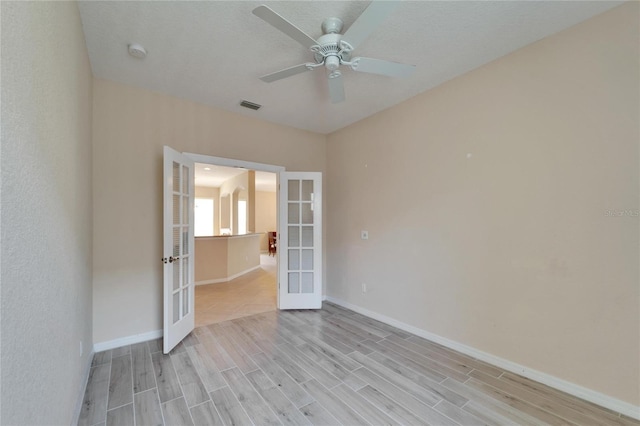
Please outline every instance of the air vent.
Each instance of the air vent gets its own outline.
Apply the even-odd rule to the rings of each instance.
[[[261,105],[249,101],[243,100],[242,100],[240,104],[242,106],[253,110],[257,110],[261,108]]]

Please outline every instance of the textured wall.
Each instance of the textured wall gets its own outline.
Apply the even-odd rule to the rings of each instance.
[[[2,424],[70,424],[83,389],[92,345],[92,281],[91,146],[92,79],[76,2],[8,2],[2,1],[2,10],[2,232],[1,236],[2,282],[1,304],[2,328],[1,382]],[[84,343],[84,356],[79,355],[80,340]]]
[[[326,136],[269,123],[172,97],[100,79],[94,79],[93,159],[94,195],[94,341],[101,342],[162,329],[162,180],[162,145],[169,145],[176,150],[283,166],[292,171],[325,171]]]
[[[327,161],[328,295],[396,319],[444,337],[639,406],[640,402],[639,220],[637,214],[639,207],[639,3],[629,3],[525,48],[329,136]],[[369,230],[369,241],[359,240],[360,229]],[[361,293],[361,282],[368,283],[368,293]]]

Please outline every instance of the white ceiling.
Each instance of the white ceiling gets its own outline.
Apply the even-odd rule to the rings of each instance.
[[[314,38],[321,35],[320,24],[325,17],[338,16],[345,22],[345,31],[367,6],[369,2],[345,1],[80,1],[79,6],[92,68],[95,76],[191,100],[273,122],[326,134],[401,102],[452,78],[622,3],[606,1],[403,1],[378,29],[354,51],[354,56],[365,56],[417,65],[417,71],[406,80],[343,70],[347,101],[333,105],[328,98],[325,70],[320,69],[271,83],[261,82],[260,76],[312,60],[312,55],[302,46],[251,13],[259,4],[266,4]],[[127,55],[127,47],[129,43],[141,43],[149,53],[143,61]],[[242,98],[263,105],[258,112],[238,106]]]
[[[195,186],[210,187],[219,188],[223,182],[247,171],[246,169],[231,167],[219,166],[201,163],[195,163],[195,173],[194,171]],[[274,173],[259,171],[255,171],[255,191],[276,192],[276,174]]]

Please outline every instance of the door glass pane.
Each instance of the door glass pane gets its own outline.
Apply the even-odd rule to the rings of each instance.
[[[300,268],[300,250],[298,249],[289,249],[288,252],[288,270],[299,270]]]
[[[302,275],[301,289],[301,293],[313,293],[313,273],[309,272],[303,272]]]
[[[181,219],[180,210],[180,195],[173,195],[173,206],[172,204],[173,212],[173,224],[179,224]]]
[[[173,162],[172,169],[173,187],[173,191],[175,192],[179,192],[180,190],[180,167],[179,163],[175,162]]]
[[[180,236],[181,238],[180,232],[180,228],[176,226],[173,230],[173,257],[179,257],[180,255]]]
[[[188,269],[189,263],[189,258],[186,257],[181,260],[182,264],[182,274],[183,272],[182,285],[184,286],[189,284],[189,276],[188,278],[189,271],[189,267]]]
[[[180,285],[180,261],[176,261],[171,264],[172,265],[173,273],[173,290],[179,289]]]
[[[301,183],[297,180],[289,180],[288,183],[288,200],[291,201],[298,201],[300,198],[300,187],[299,183]]]
[[[301,255],[302,259],[301,264],[301,269],[304,270],[313,270],[313,250],[311,249],[306,249],[302,251]]]
[[[301,199],[304,201],[312,201],[313,199],[313,181],[311,180],[303,180],[301,189],[302,195]]]
[[[182,211],[181,224],[187,224],[188,222],[189,215],[188,200],[188,196],[182,196],[182,204],[183,202]]]
[[[302,222],[300,223],[309,224],[313,223],[313,218],[312,203],[303,203],[301,204],[302,212]]]
[[[313,227],[311,226],[302,226],[302,246],[305,247],[313,247]]]
[[[179,291],[173,294],[173,321],[172,321],[174,324],[180,320],[180,311],[179,313],[180,307],[180,293]]]
[[[298,203],[289,203],[288,206],[288,223],[291,224],[299,224],[300,222],[300,204]]]
[[[288,292],[291,293],[299,293],[299,275],[298,271],[293,273],[289,273],[288,276]]]
[[[189,247],[188,240],[189,232],[188,234],[189,229],[188,226],[183,226],[182,229],[183,244],[182,247],[182,254],[188,254],[189,252]]]
[[[183,171],[182,178],[183,186],[183,190],[181,191],[185,194],[189,194],[189,171],[188,167],[183,165],[182,167]]]
[[[184,288],[182,292],[182,301],[183,305],[182,312],[183,317],[187,315],[188,315],[189,311],[189,291],[188,293],[189,288]]]
[[[289,226],[288,229],[288,243],[289,247],[299,247],[300,245],[300,230],[298,226]]]

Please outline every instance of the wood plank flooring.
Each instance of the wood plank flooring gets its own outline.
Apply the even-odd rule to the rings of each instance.
[[[325,303],[320,311],[272,311],[197,328],[168,355],[162,354],[160,339],[95,354],[88,382],[79,425],[393,425],[397,424],[416,425],[640,425],[637,421],[522,377],[332,304]]]

